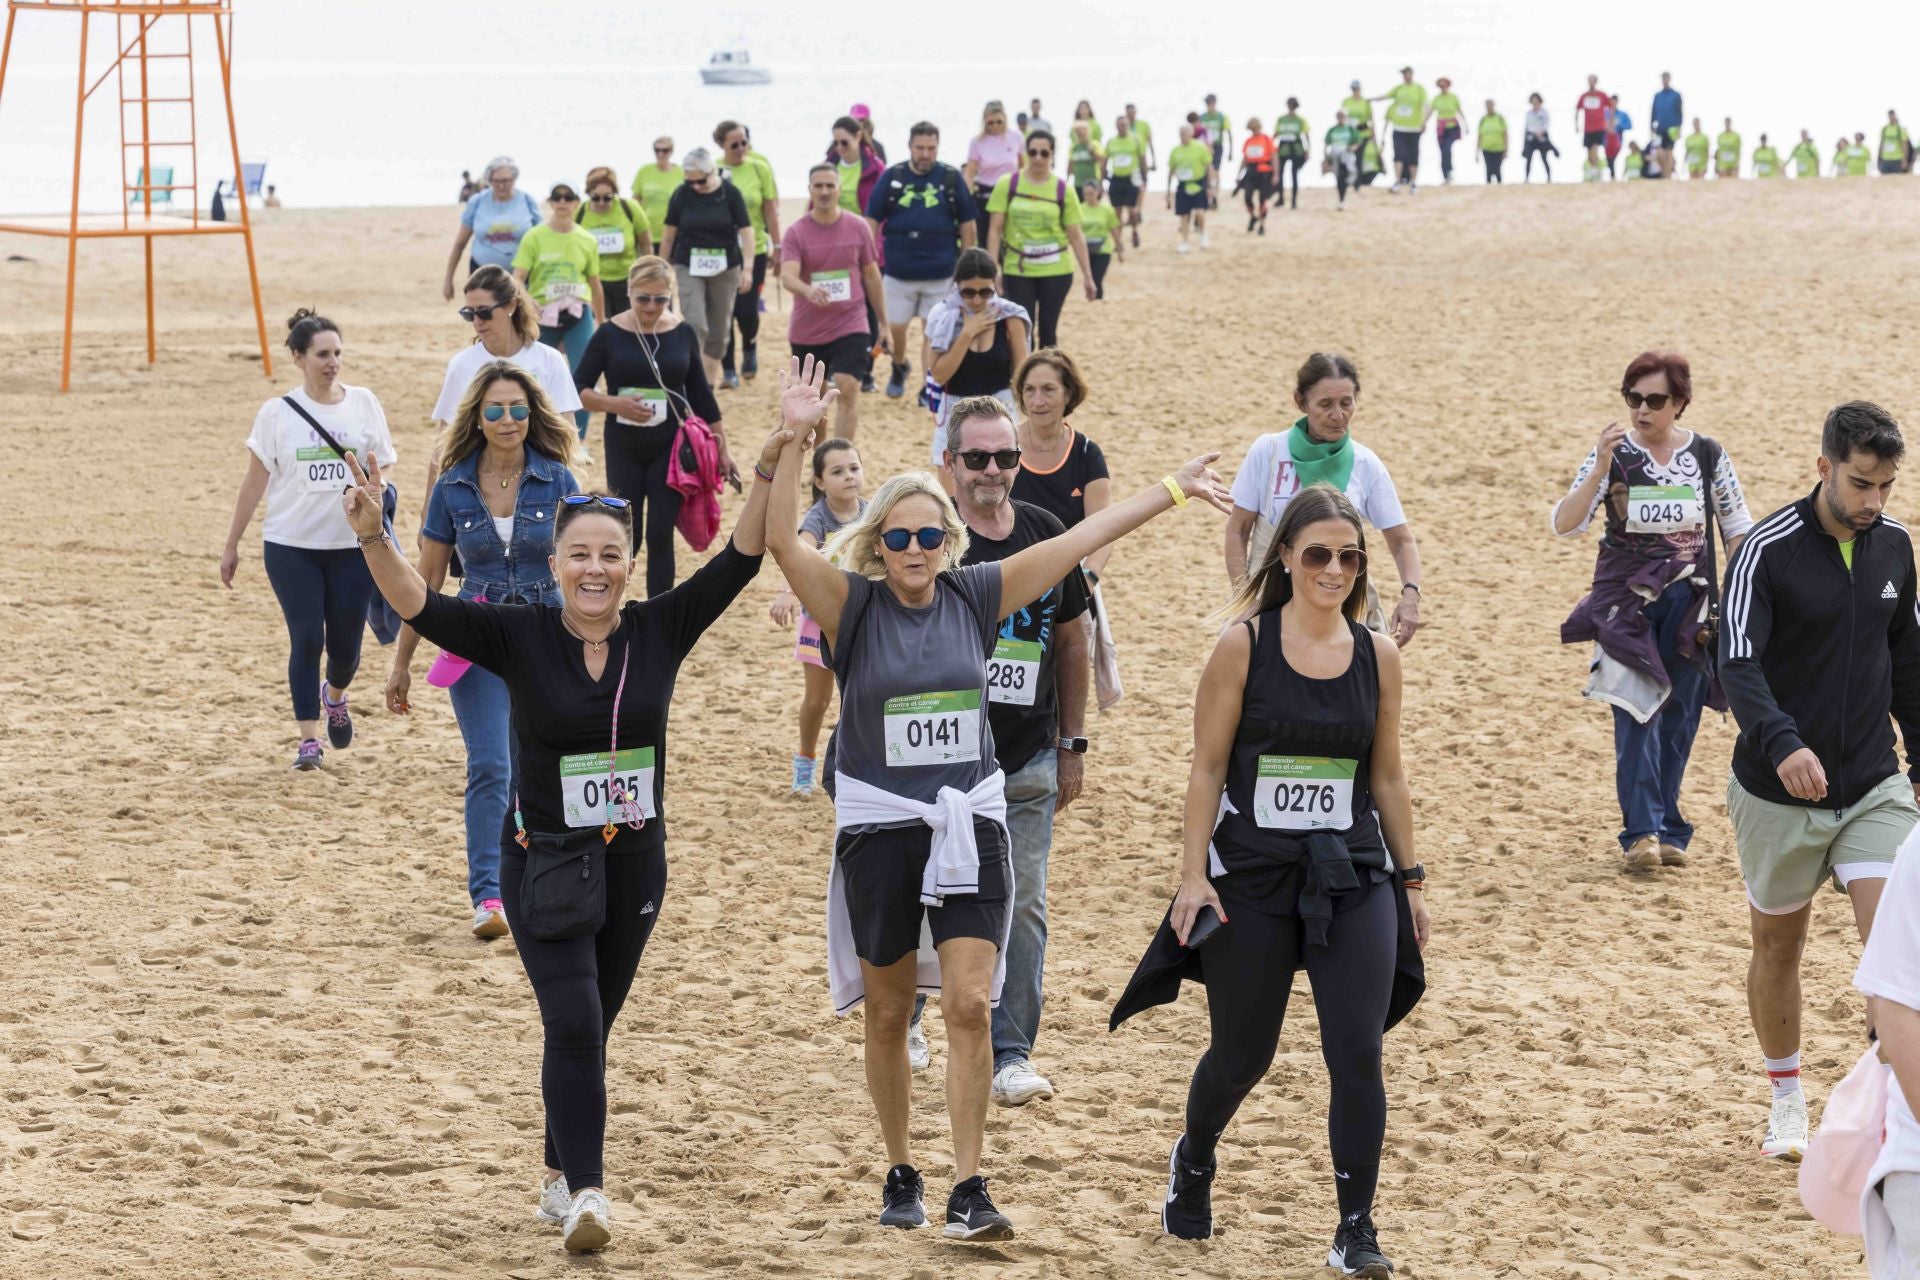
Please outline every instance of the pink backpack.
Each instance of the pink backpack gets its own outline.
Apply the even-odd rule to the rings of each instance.
[[[1848,1075],[1832,1092],[1797,1173],[1801,1200],[1813,1218],[1837,1233],[1862,1235],[1861,1197],[1885,1139],[1888,1069],[1881,1062],[1876,1048],[1870,1045]]]
[[[676,527],[694,551],[705,551],[718,534],[721,523],[719,493],[723,483],[719,461],[718,444],[709,426],[699,416],[689,415],[683,419],[670,454],[667,480],[670,487],[684,496]]]

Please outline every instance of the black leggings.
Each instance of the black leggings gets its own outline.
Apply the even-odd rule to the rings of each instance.
[[[1261,173],[1250,173],[1244,181],[1243,189],[1245,206],[1250,218],[1264,217],[1271,202],[1275,175]],[[1258,198],[1258,203],[1256,208],[1256,194]]]
[[[677,430],[675,426],[635,426],[609,422],[604,429],[603,443],[609,490],[633,504],[632,550],[637,557],[643,540],[646,548],[646,581],[648,597],[658,596],[674,586],[675,577],[675,529],[684,496],[667,484],[671,449]]]
[[[326,682],[336,692],[347,687],[357,671],[374,583],[360,549],[310,550],[266,541],[262,546],[265,571],[285,617],[291,643],[287,673],[296,721],[318,720],[321,712],[317,675],[324,651]]]
[[[756,346],[760,323],[760,307],[769,264],[769,254],[759,252],[753,260],[750,291],[736,295],[734,300],[733,319],[741,343],[750,350]],[[735,371],[735,335],[730,325],[726,351],[723,358],[723,369],[729,372]]]
[[[620,279],[602,279],[602,286],[606,307],[606,316],[596,318],[602,323],[614,316],[631,308],[627,280],[623,275]]]
[[[1507,152],[1502,151],[1483,151],[1482,154],[1486,169],[1486,183],[1503,185],[1502,166]]]
[[[604,1185],[603,1151],[606,1113],[605,1049],[608,1032],[630,992],[640,959],[661,910],[667,878],[664,846],[607,856],[607,919],[599,933],[560,942],[540,942],[522,929],[521,884],[526,864],[526,853],[510,838],[503,838],[501,874],[502,899],[521,962],[535,993],[545,1033],[541,1085],[546,1117],[545,1166],[563,1171],[571,1189]]]
[[[1547,180],[1551,182],[1551,166],[1549,155],[1559,155],[1556,147],[1547,139],[1529,136],[1525,141],[1523,147],[1523,157],[1525,165],[1524,176],[1530,179],[1534,155],[1539,154]]]
[[[1300,919],[1229,906],[1229,920],[1201,951],[1212,1037],[1191,1081],[1186,1114],[1187,1158],[1202,1164],[1211,1158],[1216,1141],[1250,1091],[1268,1071],[1276,1051],[1295,972],[1304,966],[1310,979],[1331,1086],[1328,1120],[1330,1146],[1343,1213],[1370,1206],[1385,1132],[1386,1099],[1381,1067],[1383,1033],[1396,965],[1398,918],[1393,884],[1384,881],[1367,887],[1358,905],[1334,915],[1325,947],[1306,947]]]
[[[1453,171],[1453,147],[1461,138],[1461,129],[1456,125],[1444,128],[1440,133],[1438,139],[1443,179],[1451,179]]]
[[[1291,190],[1291,207],[1297,208],[1300,172],[1306,161],[1304,154],[1283,155],[1280,159],[1280,168],[1276,176],[1276,193],[1284,202],[1286,198],[1290,172]]]
[[[1038,348],[1057,346],[1057,326],[1064,304],[1072,289],[1074,277],[1070,274],[1035,278],[1009,274],[1004,275],[1004,293],[1007,299],[1025,308],[1033,319]]]
[[[1092,276],[1096,290],[1096,300],[1104,299],[1104,279],[1111,262],[1112,254],[1089,254],[1089,260]]]

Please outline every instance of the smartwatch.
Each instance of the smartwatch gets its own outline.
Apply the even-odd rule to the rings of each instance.
[[[1396,873],[1403,885],[1418,884],[1424,885],[1426,878],[1426,872],[1423,864],[1417,864],[1411,868],[1399,869]]]
[[[1089,747],[1089,740],[1083,736],[1078,737],[1059,737],[1057,743],[1058,749],[1078,754],[1086,754]]]

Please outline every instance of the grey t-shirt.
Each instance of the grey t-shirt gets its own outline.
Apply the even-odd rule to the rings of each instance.
[[[905,607],[885,584],[848,572],[848,597],[841,613],[838,645],[822,644],[823,656],[840,683],[841,715],[828,753],[836,758],[830,767],[913,801],[932,802],[944,786],[967,792],[997,767],[986,696],[987,660],[996,642],[1001,594],[1001,565],[994,561],[939,573],[933,602],[921,608]]]
[[[804,514],[798,527],[799,532],[810,534],[822,545],[845,526],[835,517],[826,499],[822,497],[814,502]],[[868,500],[861,497],[855,519],[867,510]]]

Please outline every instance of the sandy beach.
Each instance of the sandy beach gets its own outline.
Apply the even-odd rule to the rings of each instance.
[[[84,244],[73,393],[56,394],[64,244],[1,236],[0,366],[7,435],[0,584],[0,890],[13,938],[0,952],[0,1275],[221,1278],[645,1275],[827,1277],[1319,1277],[1334,1219],[1315,1017],[1303,976],[1274,1070],[1221,1142],[1213,1241],[1163,1238],[1156,1209],[1206,1020],[1200,991],[1108,1034],[1105,1019],[1174,887],[1192,693],[1225,592],[1220,516],[1194,505],[1124,542],[1105,580],[1129,693],[1092,724],[1087,794],[1058,824],[1051,870],[1048,1002],[1035,1057],[1058,1096],[989,1117],[986,1171],[1019,1236],[987,1249],[874,1226],[885,1159],[862,1079],[859,1018],[836,1020],[827,997],[822,919],[831,806],[786,796],[800,676],[764,607],[780,581],[773,562],[695,651],[679,678],[666,779],[670,884],[659,927],[609,1049],[608,1173],[618,1233],[609,1253],[571,1260],[532,1212],[540,1153],[539,1018],[512,947],[466,936],[459,734],[445,696],[416,678],[410,719],[380,709],[388,653],[369,646],[354,690],[359,738],[317,774],[292,774],[284,631],[250,531],[231,593],[215,569],[257,406],[299,380],[284,352],[261,378],[239,243],[213,237],[158,245],[160,362],[144,364],[137,243]],[[1741,1275],[1831,1280],[1864,1274],[1859,1246],[1807,1218],[1788,1167],[1758,1157],[1767,1094],[1744,1002],[1748,918],[1724,802],[1731,719],[1703,723],[1684,798],[1700,831],[1691,865],[1637,878],[1619,872],[1608,715],[1579,697],[1586,652],[1558,644],[1558,624],[1589,581],[1592,541],[1552,539],[1546,512],[1619,404],[1619,371],[1645,346],[1675,346],[1692,357],[1697,398],[1684,421],[1729,448],[1757,517],[1811,488],[1820,419],[1840,399],[1877,399],[1920,432],[1918,183],[1877,180],[1368,192],[1344,215],[1316,191],[1256,241],[1224,210],[1209,253],[1175,256],[1172,217],[1152,205],[1145,248],[1111,271],[1106,303],[1069,302],[1061,334],[1094,388],[1074,424],[1103,445],[1122,495],[1215,447],[1229,475],[1255,436],[1291,423],[1291,371],[1313,349],[1350,353],[1364,378],[1356,435],[1388,463],[1422,548],[1426,626],[1407,653],[1406,747],[1434,921],[1427,1000],[1386,1042],[1391,1111],[1377,1222],[1403,1277],[1669,1280]],[[296,306],[315,306],[344,329],[348,380],[381,397],[400,451],[401,531],[410,547],[442,368],[467,337],[437,287],[457,215],[451,208],[269,212],[257,232],[272,340]],[[1815,1115],[1861,1042],[1852,919],[1843,898],[1819,896],[1805,970],[1805,1067]],[[875,479],[922,462],[929,428],[911,402],[864,397],[860,446]],[[916,1077],[914,1140],[934,1198],[951,1180],[937,1011],[932,1072]],[[768,375],[720,400],[743,458],[772,422],[776,388]],[[769,310],[762,368],[785,356],[785,312]],[[1893,515],[1920,514],[1911,480],[1894,491]]]

